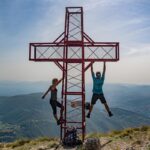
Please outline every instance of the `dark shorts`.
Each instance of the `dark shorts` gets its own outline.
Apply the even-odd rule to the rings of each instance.
[[[55,100],[50,100],[51,108],[52,106],[53,114],[56,115],[57,113],[57,107],[61,108],[62,107],[61,103]]]
[[[99,98],[102,104],[103,102],[103,104],[107,102],[106,101],[104,95],[105,94],[97,94],[93,93],[91,103],[93,106]]]

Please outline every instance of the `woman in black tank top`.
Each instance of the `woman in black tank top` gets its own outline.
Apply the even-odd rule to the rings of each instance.
[[[52,108],[54,117],[57,122],[57,125],[61,124],[60,123],[60,119],[58,119],[57,114],[57,107],[64,109],[63,108],[63,107],[61,103],[57,101],[57,90],[56,86],[62,81],[62,79],[58,80],[59,79],[55,78],[52,80],[52,84],[45,93],[42,97],[42,99],[44,99],[46,95],[50,92],[51,92],[50,103],[50,104]]]

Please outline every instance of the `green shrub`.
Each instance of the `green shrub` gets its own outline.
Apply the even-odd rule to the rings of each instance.
[[[122,131],[118,130],[115,130],[111,132],[110,131],[109,136],[111,136],[112,137],[120,134]]]

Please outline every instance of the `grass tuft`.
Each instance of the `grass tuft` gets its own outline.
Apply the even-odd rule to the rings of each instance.
[[[0,148],[4,148],[4,144],[2,143],[0,143]]]
[[[28,139],[22,139],[20,140],[16,140],[15,142],[6,144],[6,147],[10,147],[13,148],[22,146],[30,142],[30,140]]]
[[[148,131],[149,129],[149,127],[147,126],[143,126],[139,129],[142,131]]]

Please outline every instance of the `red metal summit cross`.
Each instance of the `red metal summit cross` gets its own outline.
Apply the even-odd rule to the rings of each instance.
[[[65,26],[64,31],[57,39],[52,42],[40,43],[30,43],[29,48],[29,61],[37,61],[54,62],[62,71],[64,78],[62,84],[62,103],[65,109],[61,114],[61,117],[66,121],[61,124],[60,128],[61,134],[61,139],[63,139],[66,133],[66,130],[72,126],[77,128],[77,132],[82,135],[82,140],[84,140],[86,123],[85,120],[85,73],[87,69],[91,66],[92,62],[113,61],[119,61],[119,42],[95,42],[84,32],[83,19],[83,7],[67,7],[65,17]],[[81,106],[71,107],[71,102],[75,101],[81,102]]]

